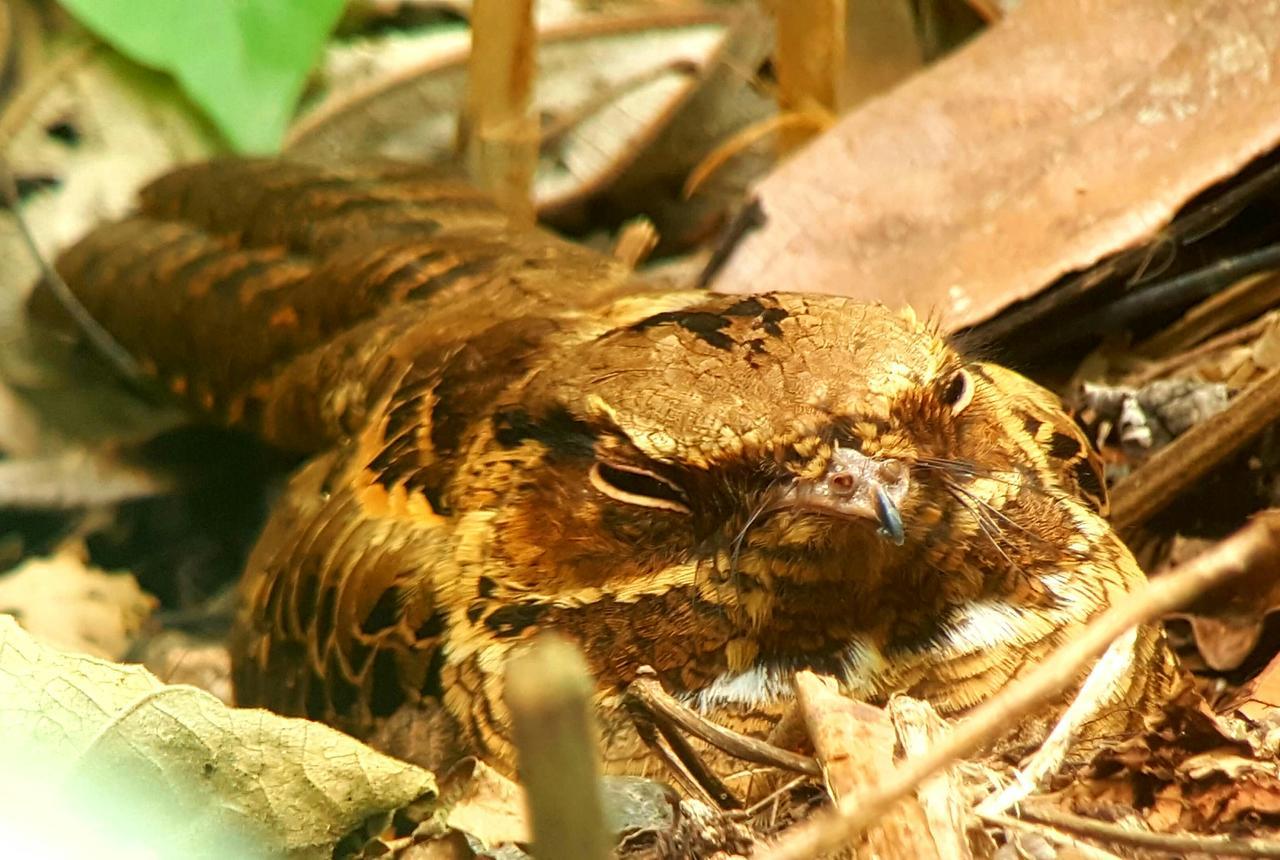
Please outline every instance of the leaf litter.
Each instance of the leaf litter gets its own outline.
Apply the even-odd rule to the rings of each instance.
[[[688,248],[705,261],[713,231],[738,210],[709,274],[713,288],[746,293],[765,283],[912,304],[974,334],[1065,395],[1101,448],[1122,500],[1208,428],[1233,427],[1247,401],[1253,421],[1198,465],[1199,472],[1126,520],[1126,536],[1156,577],[1211,550],[1256,512],[1280,507],[1277,453],[1268,417],[1280,411],[1263,385],[1280,365],[1280,284],[1264,250],[1276,242],[1272,169],[1280,122],[1268,85],[1280,53],[1280,22],[1273,4],[1223,0],[1173,7],[1158,0],[1105,0],[1081,10],[1045,0],[1006,8],[974,3],[981,19],[1001,19],[947,59],[911,74],[911,44],[896,44],[906,81],[871,98],[771,172],[773,136],[763,132],[698,210],[669,202],[646,210],[639,195],[685,176],[727,139],[775,115],[766,72],[768,20],[679,8],[625,25],[566,14],[542,43],[547,112],[540,197],[545,217],[580,234],[611,229],[641,211],[657,225],[660,255]],[[312,723],[226,709],[215,699],[133,669],[49,651],[0,618],[0,737],[41,739],[37,777],[73,798],[105,767],[139,766],[138,786],[163,779],[179,818],[141,828],[191,846],[230,822],[271,856],[497,856],[497,844],[526,842],[519,788],[481,767],[433,779]],[[1260,567],[1201,596],[1169,621],[1197,678],[1143,734],[1102,745],[1014,815],[971,816],[975,800],[1009,773],[1007,760],[963,759],[876,836],[882,856],[918,856],[928,841],[981,857],[1021,850],[1047,856],[1136,856],[1158,850],[1125,832],[1237,840],[1280,834],[1276,570]],[[129,568],[141,553],[111,530],[154,536],[138,505],[171,498],[193,479],[170,464],[139,465],[119,453],[172,427],[176,416],[83,371],[85,355],[27,334],[21,305],[39,273],[7,226],[0,234],[3,330],[0,501],[16,513],[20,568],[0,578],[0,603],[50,641],[117,659],[143,657],[166,677],[189,677],[226,695],[225,603],[216,586],[156,585],[164,608],[149,621],[150,597],[57,550],[68,534],[87,535],[93,562],[113,548]],[[22,212],[49,257],[101,219],[122,211],[138,184],[171,164],[217,152],[218,140],[164,80],[136,68],[19,2],[0,8],[0,82],[12,95],[0,118],[5,157],[26,195]],[[445,27],[336,42],[287,138],[297,156],[338,160],[382,154],[448,160],[463,79],[456,18]],[[947,734],[945,723],[897,699],[886,712],[848,713],[834,700],[808,714],[830,781],[793,786],[746,816],[732,816],[633,785],[621,806],[649,805],[622,844],[629,856],[732,856],[808,817],[828,789],[855,792]],[[321,772],[335,760],[360,766],[333,776],[392,787],[364,805],[338,813]],[[609,68],[603,101],[558,91],[586,65]],[[1050,351],[1036,327],[1048,319],[1072,321],[1074,340]],[[181,780],[228,786],[225,800],[197,802]],[[32,52],[32,20],[63,39],[42,58]],[[320,764],[307,757],[311,744],[346,744]],[[653,270],[687,274],[689,262],[660,258]],[[861,747],[875,747],[871,767],[845,761]],[[1188,840],[1182,850],[1232,847]],[[936,55],[922,33],[919,57]],[[251,514],[238,539],[252,540]],[[1080,816],[1105,825],[1090,834]],[[222,562],[223,587],[236,566]]]

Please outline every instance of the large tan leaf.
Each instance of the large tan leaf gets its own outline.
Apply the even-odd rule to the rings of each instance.
[[[763,227],[743,238],[711,286],[725,292],[802,289],[869,298],[939,314],[950,329],[976,323],[1070,272],[1151,237],[1193,195],[1274,147],[1280,135],[1276,74],[1280,61],[1280,9],[1274,3],[1245,0],[1029,0],[960,51],[847,116],[757,187]]]
[[[189,687],[164,685],[146,670],[59,652],[36,643],[7,616],[0,616],[0,770],[0,842],[32,846],[27,856],[292,857],[331,857],[336,843],[370,818],[436,792],[431,773],[382,755],[329,727],[258,710],[229,709],[205,692]],[[81,833],[91,842],[73,848]]]

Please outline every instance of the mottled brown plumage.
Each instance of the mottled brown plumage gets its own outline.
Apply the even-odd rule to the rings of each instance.
[[[873,700],[904,690],[954,714],[992,694],[1143,578],[1131,555],[1106,524],[1099,463],[1053,395],[1007,369],[968,360],[912,315],[843,298],[789,293],[803,284],[763,284],[757,297],[648,291],[613,261],[536,231],[514,231],[478,194],[406,166],[382,165],[337,170],[239,159],[185,168],[152,184],[133,218],[101,228],[64,255],[58,267],[94,314],[158,377],[203,411],[310,457],[277,507],[248,565],[233,653],[240,702],[323,719],[365,736],[405,706],[419,707],[435,733],[434,759],[473,751],[508,769],[513,764],[499,682],[504,656],[539,630],[557,629],[579,641],[597,678],[610,759],[619,770],[648,761],[613,704],[642,665],[652,666],[666,688],[718,716],[761,728],[789,693],[788,672],[806,666],[838,676],[851,693]],[[1137,669],[1114,693],[1117,715],[1153,691],[1151,662],[1165,660],[1157,633],[1140,635]]]

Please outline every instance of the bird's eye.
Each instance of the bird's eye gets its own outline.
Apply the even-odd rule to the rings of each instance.
[[[972,376],[966,369],[960,369],[948,380],[941,393],[941,399],[944,404],[949,407],[953,415],[958,415],[971,403],[974,391],[974,385]]]
[[[593,465],[588,477],[593,487],[613,499],[635,505],[686,513],[690,512],[685,494],[677,485],[654,473],[634,467],[597,462]]]

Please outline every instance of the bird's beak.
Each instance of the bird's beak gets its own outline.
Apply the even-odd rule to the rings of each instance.
[[[878,533],[900,546],[904,543],[905,536],[900,507],[909,489],[910,477],[908,466],[900,460],[868,457],[852,449],[842,448],[835,451],[825,473],[815,480],[798,480],[788,488],[783,501],[790,506],[852,517],[866,518],[878,524]]]

